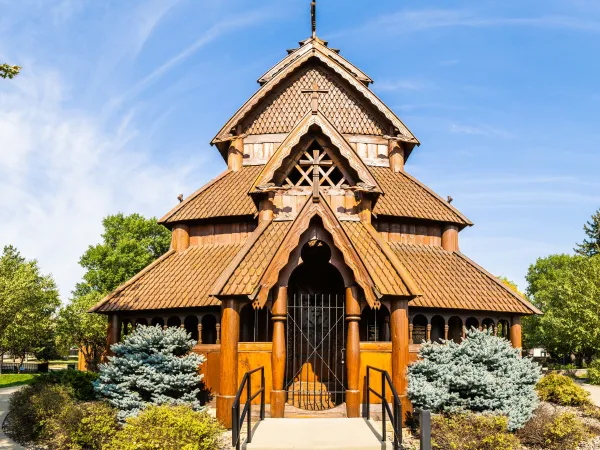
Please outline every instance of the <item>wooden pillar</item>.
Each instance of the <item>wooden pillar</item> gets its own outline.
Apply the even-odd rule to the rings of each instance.
[[[360,337],[359,333],[360,311],[360,306],[358,298],[358,291],[356,287],[346,287],[345,304],[347,328],[346,359],[347,379],[346,402],[346,409],[348,418],[356,418],[360,417],[360,396],[359,383],[360,361]]]
[[[201,322],[199,322],[197,327],[198,333],[198,338],[197,342],[198,344],[202,344],[202,331],[203,327]]]
[[[221,325],[222,324],[218,323],[216,325],[216,337],[215,344],[221,344]]]
[[[107,340],[106,354],[111,356],[115,354],[110,350],[110,346],[119,342],[121,337],[120,335],[121,327],[120,318],[115,314],[110,314],[108,317]]]
[[[459,251],[458,238],[458,227],[455,225],[444,225],[442,233],[442,246],[444,250],[449,251]]]
[[[514,348],[522,348],[522,339],[521,320],[521,316],[514,316],[512,319],[512,323],[510,329],[510,339],[511,343]]]
[[[390,319],[392,343],[392,380],[396,390],[401,399],[403,414],[412,410],[410,403],[406,395],[407,385],[407,370],[409,359],[409,342],[408,303],[408,299],[394,299],[391,303],[391,319]]]
[[[269,192],[259,203],[259,222],[269,221],[273,219],[274,213],[274,206],[273,202],[274,194]]]
[[[466,338],[467,331],[466,330],[466,326],[463,325],[462,330],[462,337],[463,339]],[[463,323],[465,323],[464,321]]]
[[[242,137],[235,137],[231,142],[228,151],[228,169],[235,172],[241,170],[243,165],[244,142]]]
[[[444,327],[444,340],[448,340],[449,330],[449,325],[446,324]]]
[[[285,325],[287,318],[287,286],[280,286],[272,306],[273,333],[272,360],[272,386],[270,403],[271,415],[272,418],[283,418],[286,399],[286,392],[284,389],[285,377],[286,355]]]
[[[494,324],[493,327],[493,332],[494,336],[497,336],[498,335],[497,331],[498,333],[498,329],[497,324]]]
[[[430,341],[431,339],[431,331],[432,325],[430,324],[428,324],[426,328],[426,341]]]
[[[409,345],[412,345],[414,343],[413,338],[413,330],[414,326],[411,322],[409,325]]]
[[[405,159],[405,155],[404,150],[401,143],[394,140],[390,140],[388,148],[389,148],[389,153],[390,167],[392,171],[396,173],[404,171]]]
[[[238,353],[239,331],[240,323],[238,302],[234,299],[228,298],[222,300],[222,311],[221,315],[222,333],[222,338],[220,354],[219,385],[219,394],[217,395],[216,410],[217,417],[227,429],[232,427],[232,406],[238,387]]]
[[[185,250],[190,246],[189,226],[182,224],[178,224],[174,226],[172,233],[172,241],[171,246],[175,251],[180,252]]]
[[[366,223],[371,223],[371,218],[372,200],[366,197],[365,193],[361,193],[361,198],[359,206],[359,212],[358,214],[361,222]]]

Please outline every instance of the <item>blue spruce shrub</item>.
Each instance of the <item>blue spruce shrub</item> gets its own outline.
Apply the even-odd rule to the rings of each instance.
[[[108,358],[109,362],[100,366],[100,374],[94,385],[96,392],[118,410],[118,416],[120,420],[135,416],[147,406],[167,404],[191,406],[195,410],[201,410],[199,398],[202,377],[198,372],[198,366],[206,361],[204,356],[189,352],[196,343],[183,328],[171,327],[164,330],[159,326],[138,326],[133,333],[125,337],[124,341],[110,346],[115,355]]]
[[[531,418],[538,403],[535,387],[540,377],[541,368],[529,358],[520,358],[518,349],[514,349],[507,340],[494,336],[489,332],[472,329],[460,345],[450,340],[440,344],[428,342],[422,345],[420,353],[420,360],[408,367],[408,396],[415,407],[429,409],[436,413],[464,413],[469,411],[504,415],[508,417],[510,431],[519,429]]]

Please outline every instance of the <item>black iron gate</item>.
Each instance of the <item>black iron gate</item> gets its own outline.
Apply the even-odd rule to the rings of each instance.
[[[345,386],[345,321],[343,296],[331,294],[295,294],[288,299],[286,385],[287,403],[306,410],[320,410],[329,409],[344,402]]]

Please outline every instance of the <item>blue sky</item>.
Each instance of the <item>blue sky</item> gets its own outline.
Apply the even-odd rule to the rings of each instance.
[[[309,0],[174,0],[164,1],[0,0],[0,61],[23,66],[23,74],[11,81],[0,81],[0,245],[15,244],[27,258],[38,258],[44,271],[54,274],[65,300],[83,272],[76,262],[87,246],[100,240],[102,216],[120,211],[159,217],[175,205],[178,193],[189,194],[226,168],[218,152],[207,144],[223,124],[257,88],[256,79],[310,34]],[[460,234],[461,250],[493,273],[514,279],[524,290],[527,267],[540,256],[569,251],[583,238],[582,225],[600,205],[600,112],[600,2],[589,0],[486,1],[363,1],[318,0],[318,34],[375,80],[373,90],[393,109],[423,144],[412,153],[406,169],[443,196],[452,195],[456,206],[476,224]]]

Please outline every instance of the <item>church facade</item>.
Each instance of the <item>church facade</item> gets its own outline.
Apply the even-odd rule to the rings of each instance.
[[[244,372],[264,365],[271,417],[284,417],[288,410],[318,411],[343,407],[348,417],[358,417],[365,398],[364,378],[367,364],[389,371],[406,409],[407,366],[416,359],[419,346],[424,341],[461,340],[470,327],[490,329],[521,347],[521,317],[540,311],[459,251],[459,232],[473,224],[454,207],[408,173],[404,167],[419,142],[398,117],[369,89],[372,79],[316,36],[313,24],[313,35],[257,80],[261,87],[230,119],[211,142],[227,163],[227,170],[174,207],[159,222],[172,231],[172,249],[97,304],[91,311],[109,316],[108,342],[115,343],[137,324],[185,327],[198,342],[194,349],[208,358],[201,368],[207,385],[216,396],[218,418],[230,427],[232,403]]]

